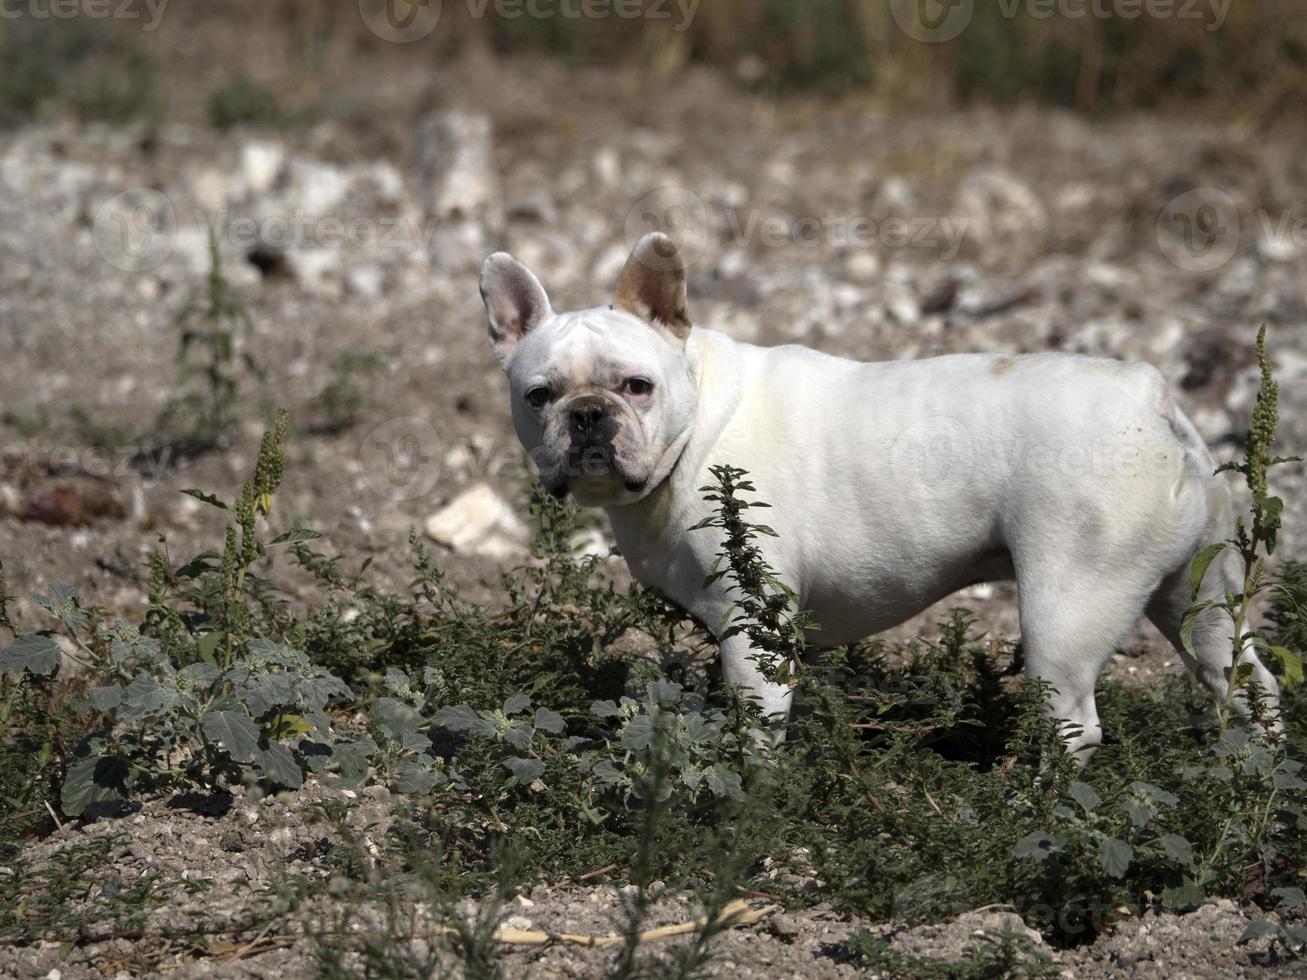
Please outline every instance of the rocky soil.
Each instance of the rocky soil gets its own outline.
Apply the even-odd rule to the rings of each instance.
[[[175,558],[217,543],[208,509],[178,490],[196,486],[230,496],[246,476],[271,405],[287,405],[298,428],[276,524],[306,523],[328,534],[332,545],[400,583],[410,526],[433,532],[453,580],[476,599],[495,601],[499,570],[524,556],[520,458],[506,415],[505,386],[486,342],[476,272],[487,252],[506,247],[535,268],[559,309],[607,302],[628,248],[654,222],[676,233],[690,262],[692,313],[698,323],[762,344],[800,343],[867,360],[965,351],[1070,351],[1151,361],[1171,380],[1199,429],[1224,458],[1238,450],[1256,388],[1253,336],[1267,322],[1282,394],[1282,449],[1307,450],[1307,176],[1298,132],[1242,132],[1205,120],[1143,117],[1098,122],[1034,109],[909,116],[861,106],[767,103],[695,73],[656,100],[600,70],[476,60],[424,73],[421,99],[403,97],[403,70],[377,75],[377,118],[357,129],[336,119],[284,130],[216,132],[186,117],[149,131],[53,122],[0,134],[0,557],[19,621],[39,622],[29,595],[61,580],[115,613],[138,614],[144,600],[147,555],[162,540]],[[36,866],[75,841],[113,835],[110,863],[85,882],[88,901],[109,882],[152,874],[213,884],[150,915],[182,919],[190,902],[233,913],[315,834],[309,793],[294,800],[237,801],[219,816],[151,802],[128,818],[68,827],[30,848]],[[206,224],[214,225],[226,272],[253,321],[240,343],[262,372],[241,377],[240,422],[221,451],[195,457],[154,455],[157,416],[178,391],[178,314],[203,286],[208,264]],[[1091,946],[1050,952],[1065,977],[1260,976],[1256,947],[1235,947],[1245,913],[1227,902],[1184,916],[1131,919]],[[184,948],[120,939],[74,949],[0,949],[0,973],[72,977],[143,970],[238,976],[297,975],[312,968],[307,944],[239,949],[205,959]],[[775,914],[721,939],[722,975],[841,976],[857,972],[837,954],[840,941],[862,925],[818,908]],[[612,890],[567,882],[529,895],[509,912],[545,929],[611,931],[618,902]],[[1006,912],[987,909],[940,926],[894,927],[895,944],[909,953],[956,956],[977,929],[999,928]],[[509,954],[512,976],[603,976],[610,953],[557,946]],[[327,389],[342,355],[370,355],[376,367],[356,374],[363,404],[354,425],[330,432]],[[1281,469],[1278,486],[1287,503],[1281,554],[1307,554],[1307,502],[1301,470]],[[1141,678],[1179,666],[1153,633],[1142,633],[1112,670]],[[967,596],[991,632],[1016,633],[1012,590],[999,586]],[[686,896],[667,895],[660,920],[692,918]],[[386,806],[366,798],[351,802],[355,815]],[[939,617],[931,613],[900,630],[909,636]]]
[[[152,801],[126,817],[65,827],[27,850],[22,869],[0,869],[0,873],[48,874],[61,853],[99,845],[106,857],[76,884],[74,903],[86,911],[85,933],[120,936],[66,949],[58,941],[25,948],[0,948],[0,976],[82,980],[102,976],[161,975],[256,977],[312,975],[321,965],[321,949],[340,944],[334,938],[365,926],[391,930],[398,935],[429,934],[440,927],[439,910],[419,905],[414,918],[391,922],[381,910],[348,924],[333,917],[330,897],[308,902],[298,917],[306,938],[264,937],[249,929],[234,941],[216,935],[204,951],[182,936],[193,921],[247,923],[244,912],[257,897],[261,908],[290,882],[328,896],[336,886],[319,858],[342,837],[341,828],[325,819],[322,803],[336,799],[348,809],[342,826],[362,836],[363,847],[384,833],[393,802],[383,789],[340,793],[311,784],[298,793],[256,800],[246,797]],[[1266,955],[1266,939],[1235,945],[1250,917],[1231,900],[1210,903],[1185,916],[1147,914],[1126,919],[1095,943],[1067,949],[1052,949],[1014,913],[1003,909],[978,909],[937,925],[884,924],[837,915],[825,904],[787,912],[760,896],[751,905],[766,914],[720,935],[714,947],[713,975],[769,978],[850,977],[866,975],[844,943],[863,928],[886,938],[902,956],[960,960],[969,949],[1011,931],[1024,941],[1028,958],[1047,958],[1052,977],[1136,980],[1161,976],[1204,980],[1301,976],[1307,972]],[[622,889],[565,881],[511,897],[498,916],[504,929],[601,936],[620,932],[625,922]],[[620,947],[590,948],[561,941],[546,946],[506,945],[500,962],[508,978],[609,976]],[[148,913],[129,929],[96,915],[116,893],[152,880],[154,887]],[[654,885],[657,898],[644,927],[655,928],[694,921],[700,911],[691,895]],[[416,958],[431,956],[436,975],[454,965],[421,938],[410,945]],[[647,942],[641,955],[658,958],[683,938]],[[361,973],[367,962],[361,953],[346,950],[341,966]],[[453,912],[472,919],[476,903],[464,903]]]

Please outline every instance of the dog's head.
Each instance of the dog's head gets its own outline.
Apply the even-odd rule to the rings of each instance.
[[[569,313],[555,313],[542,286],[530,269],[506,253],[494,253],[483,265],[480,288],[486,306],[491,343],[510,380],[512,417],[519,439],[535,463],[545,486],[560,497],[570,491],[584,505],[613,506],[637,502],[668,476],[689,433],[697,405],[697,393],[684,347],[692,329],[686,307],[686,268],[672,240],[656,232],[641,239],[625,265],[611,306]]]

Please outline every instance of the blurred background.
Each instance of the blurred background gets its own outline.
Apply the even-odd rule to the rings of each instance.
[[[178,488],[235,489],[275,405],[289,407],[296,433],[281,522],[326,530],[338,549],[400,567],[410,526],[434,539],[461,585],[494,592],[499,567],[526,554],[518,501],[525,473],[508,422],[505,387],[485,339],[476,272],[486,253],[506,247],[535,268],[559,308],[606,303],[629,247],[650,227],[672,232],[689,258],[695,322],[759,343],[800,342],[856,358],[916,357],[961,350],[1068,351],[1151,360],[1167,374],[1206,437],[1227,457],[1241,446],[1257,381],[1252,338],[1265,322],[1283,389],[1283,451],[1307,449],[1307,156],[1301,133],[1307,82],[1307,25],[1295,0],[564,0],[11,0],[0,12],[0,545],[11,592],[63,579],[104,605],[129,607],[143,599],[145,553],[163,537],[182,553],[212,531],[202,507]],[[1287,553],[1302,553],[1302,476],[1284,469]]]
[[[742,90],[780,96],[817,94],[893,106],[1037,103],[1095,113],[1148,109],[1215,112],[1253,125],[1297,104],[1307,91],[1307,27],[1294,0],[995,0],[713,0],[386,0],[374,4],[323,0],[227,0],[204,4],[174,0],[109,0],[60,6],[60,0],[21,0],[6,7],[0,79],[0,118],[11,125],[66,111],[85,121],[209,120],[217,125],[340,118],[363,124],[374,117],[364,97],[388,71],[450,63],[474,50],[499,58],[552,57],[570,65],[612,69],[626,85],[672,80],[688,69],[710,68]],[[412,96],[432,96],[428,86],[417,86]]]

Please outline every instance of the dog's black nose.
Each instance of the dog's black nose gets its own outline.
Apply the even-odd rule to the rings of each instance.
[[[582,397],[573,402],[569,408],[571,427],[576,434],[582,436],[590,436],[594,434],[607,413],[607,409],[603,400],[596,397]]]

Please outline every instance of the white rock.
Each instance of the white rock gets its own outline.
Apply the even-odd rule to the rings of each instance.
[[[849,254],[845,262],[845,274],[849,279],[859,282],[868,282],[874,280],[880,275],[882,266],[881,260],[875,252],[868,249],[856,249]]]
[[[472,217],[491,209],[500,198],[494,158],[493,124],[487,115],[454,111],[430,115],[420,123],[417,140],[419,170],[425,187],[425,204],[438,217]]]
[[[208,231],[200,227],[186,226],[177,228],[172,243],[172,251],[165,268],[182,277],[202,275],[208,272],[211,262]]]
[[[1048,228],[1048,216],[1043,204],[1031,188],[1013,175],[997,170],[986,170],[968,176],[960,186],[955,210],[966,223],[967,234],[988,250],[1005,246],[1019,248],[1023,251],[1034,251],[1042,242]]]
[[[350,177],[341,169],[329,164],[311,160],[296,160],[291,163],[291,184],[294,204],[304,217],[320,217],[328,215],[341,203],[349,189]]]
[[[882,183],[876,195],[876,208],[895,214],[900,214],[913,210],[917,207],[917,198],[911,184],[903,177],[896,175],[890,175]]]
[[[885,293],[885,306],[898,322],[904,325],[913,325],[919,321],[921,315],[920,302],[910,288],[901,284],[888,284]]]
[[[8,483],[0,483],[0,513],[17,514],[22,510],[23,503],[21,495],[13,485]]]
[[[257,195],[264,194],[270,191],[284,168],[286,155],[283,147],[277,143],[262,141],[251,141],[242,148],[241,165],[245,183],[251,193]]]
[[[341,292],[341,283],[339,273],[341,262],[340,249],[328,248],[296,248],[287,252],[285,257],[287,265],[298,285],[304,290],[318,295],[335,296]]]
[[[206,169],[191,175],[188,180],[190,192],[201,210],[210,214],[217,214],[223,212],[231,202],[243,196],[244,188],[239,178],[233,179],[227,172],[215,169]]]
[[[830,291],[831,297],[837,310],[841,313],[855,312],[863,307],[867,301],[867,292],[861,288],[846,283],[833,285]]]
[[[399,170],[392,164],[386,161],[377,161],[355,171],[357,178],[372,184],[379,200],[384,203],[397,204],[402,201],[404,194],[404,179]]]
[[[742,249],[736,248],[726,251],[721,257],[717,266],[717,274],[724,279],[732,279],[744,274],[749,264],[748,254]]]
[[[375,298],[381,295],[384,282],[383,272],[378,268],[373,266],[350,268],[346,275],[346,287],[351,294],[371,298]]]
[[[596,176],[600,183],[610,188],[617,186],[621,178],[621,164],[619,156],[616,150],[610,147],[604,147],[596,151],[593,160],[593,168]]]
[[[462,493],[428,520],[425,529],[429,537],[456,552],[495,558],[504,558],[522,553],[527,536],[526,530],[510,505],[486,483],[478,483]]]

